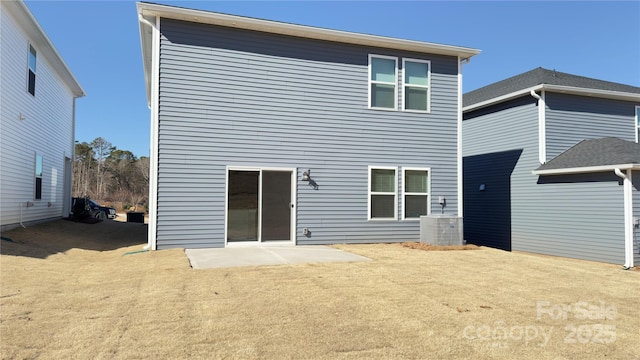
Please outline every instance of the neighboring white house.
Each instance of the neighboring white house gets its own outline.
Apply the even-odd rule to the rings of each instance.
[[[83,90],[37,21],[22,1],[1,1],[0,12],[0,117],[1,121],[0,136],[0,226],[2,230],[31,223],[68,216],[70,210],[72,165],[74,151],[75,99],[85,95]]]

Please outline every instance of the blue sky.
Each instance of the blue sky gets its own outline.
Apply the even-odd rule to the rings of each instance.
[[[613,2],[609,1],[496,1],[492,2],[478,1],[230,1],[153,1],[157,3],[327,28],[475,48],[482,50],[463,69],[465,92],[541,66],[550,69],[610,81],[640,86],[640,1]],[[136,156],[149,156],[149,112],[146,101],[135,1],[25,1],[28,6],[87,93],[86,97],[76,100],[76,140],[89,142],[100,135],[119,149],[132,151]]]

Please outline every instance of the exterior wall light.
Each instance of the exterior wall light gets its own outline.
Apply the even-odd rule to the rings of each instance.
[[[310,181],[310,169],[307,169],[309,170],[303,172],[302,177],[302,181]]]

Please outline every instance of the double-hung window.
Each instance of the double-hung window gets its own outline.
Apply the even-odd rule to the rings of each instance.
[[[403,59],[403,110],[412,111],[430,112],[430,61],[414,59]]]
[[[636,132],[636,143],[639,143],[640,141],[640,106],[636,106],[635,111]]]
[[[42,188],[43,166],[43,159],[42,155],[38,154],[36,154],[35,159],[35,194],[34,199],[38,200],[42,199]]]
[[[380,219],[393,220],[397,219],[397,169],[394,167],[369,167],[369,219]]]
[[[419,219],[420,216],[427,215],[430,213],[429,199],[430,187],[430,170],[427,168],[403,168],[403,219]]]
[[[369,55],[369,107],[371,108],[396,110],[397,106],[397,58],[378,55]]]
[[[35,96],[36,72],[36,51],[31,44],[29,46],[28,63],[28,80],[27,89],[30,94]]]

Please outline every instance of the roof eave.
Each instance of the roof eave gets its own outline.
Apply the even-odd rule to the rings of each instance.
[[[152,56],[152,33],[153,29],[148,25],[145,22],[141,21],[142,15],[139,14],[139,22],[140,41],[142,52],[143,69],[147,102],[147,106],[151,106],[151,78]],[[138,9],[140,12],[140,3],[137,3]],[[146,19],[148,21],[153,22],[152,20]]]
[[[212,12],[168,6],[164,5],[144,3],[138,3],[138,12],[144,16],[157,16],[165,18],[251,30],[291,36],[353,44],[357,45],[370,46],[459,57],[464,60],[480,53],[480,50],[470,48],[408,40],[365,34],[300,25]]]
[[[573,94],[591,97],[607,98],[612,99],[628,101],[640,101],[640,93],[633,93],[617,91],[595,89],[576,87],[544,84],[543,87],[544,90],[553,92],[562,93]]]
[[[587,173],[604,172],[615,171],[616,168],[622,170],[626,170],[630,169],[635,170],[640,170],[640,164],[634,163],[629,163],[627,164],[606,165],[598,166],[580,167],[566,168],[556,169],[540,170],[536,170],[532,171],[533,174],[541,176],[550,175],[557,175],[580,174]]]
[[[467,106],[463,107],[463,112],[471,111],[474,110],[489,106],[493,104],[500,103],[506,101],[529,94],[532,90],[537,91],[544,89],[544,85],[535,85],[537,86],[530,87],[497,97],[474,104]]]
[[[23,1],[3,1],[1,6],[5,7],[10,14],[15,17],[18,22],[25,30],[30,39],[37,48],[40,53],[43,54],[52,67],[68,87],[75,98],[86,96],[86,94],[53,44]]]
[[[571,94],[592,97],[604,98],[627,101],[633,101],[640,102],[640,94],[636,93],[623,92],[607,90],[592,89],[586,88],[556,85],[544,84],[540,84],[535,86],[527,88],[487,100],[463,107],[463,112],[475,110],[495,104],[499,103],[528,94],[531,90],[538,91],[546,91],[558,93]]]

